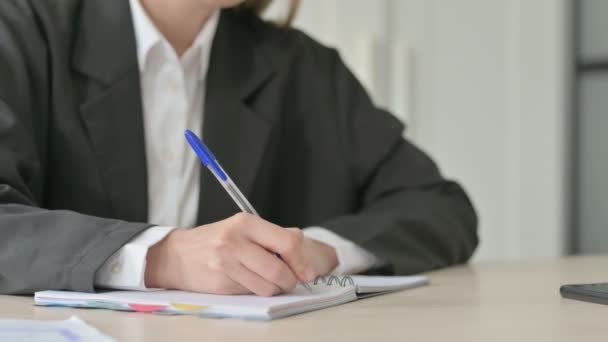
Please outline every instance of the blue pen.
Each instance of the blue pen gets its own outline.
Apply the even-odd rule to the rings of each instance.
[[[242,211],[254,215],[259,216],[257,212],[223,169],[212,153],[202,141],[190,130],[186,130],[185,135],[187,140],[201,161],[204,166],[208,168],[215,177],[228,193]]]
[[[185,136],[188,142],[205,167],[208,168],[218,181],[228,193],[242,211],[254,215],[259,216],[257,212],[228,175],[223,169],[215,157],[205,144],[190,130],[185,130]],[[311,289],[309,285],[305,283],[301,284],[310,291]],[[276,253],[273,254],[282,259],[280,255]]]

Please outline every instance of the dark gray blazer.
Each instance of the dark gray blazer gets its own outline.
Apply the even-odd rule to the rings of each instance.
[[[213,44],[207,88],[203,137],[263,218],[284,226],[323,226],[365,247],[388,263],[382,271],[400,274],[420,272],[467,261],[477,245],[475,212],[460,186],[444,179],[431,159],[402,137],[403,125],[387,112],[375,107],[362,87],[343,64],[335,50],[326,48],[294,29],[279,29],[243,12],[224,9]],[[46,289],[93,291],[94,273],[110,255],[154,222],[147,222],[147,181],[140,86],[135,39],[127,0],[1,0],[0,5],[0,293],[17,294]],[[239,211],[237,207],[207,171],[202,171],[198,224],[221,220]],[[182,136],[184,132],[166,132]]]

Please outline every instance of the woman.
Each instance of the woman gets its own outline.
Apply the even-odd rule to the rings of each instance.
[[[382,272],[392,274],[416,273],[467,261],[476,247],[476,215],[460,186],[442,178],[432,160],[402,137],[402,125],[388,113],[376,108],[336,53],[295,30],[266,23],[257,16],[270,1],[206,0],[89,0],[35,1],[5,0],[0,3],[0,279],[0,293],[14,294],[46,289],[93,291],[95,287],[142,289],[156,287],[225,294],[252,293],[266,296],[292,290],[296,284],[329,273]],[[200,134],[263,218],[241,214],[226,193],[200,164],[182,136],[186,128]]]

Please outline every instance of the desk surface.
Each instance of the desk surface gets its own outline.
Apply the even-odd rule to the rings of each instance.
[[[180,341],[184,340],[219,341],[245,340],[249,342],[262,341],[373,341],[379,337],[383,340],[440,341],[564,341],[605,339],[608,332],[605,328],[608,306],[561,299],[558,289],[560,285],[566,283],[608,282],[608,256],[589,256],[550,260],[537,260],[521,262],[480,263],[430,273],[431,286],[358,301],[340,306],[270,322],[255,322],[232,319],[205,319],[187,316],[163,316],[139,313],[127,313],[103,310],[34,307],[32,297],[0,296],[0,318],[52,319],[64,319],[72,315],[77,315],[97,328],[121,341]]]

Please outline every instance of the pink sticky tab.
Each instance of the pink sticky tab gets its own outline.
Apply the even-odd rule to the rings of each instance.
[[[159,311],[165,308],[167,306],[163,305],[151,305],[139,304],[129,303],[128,306],[134,310],[138,312],[150,312]]]

